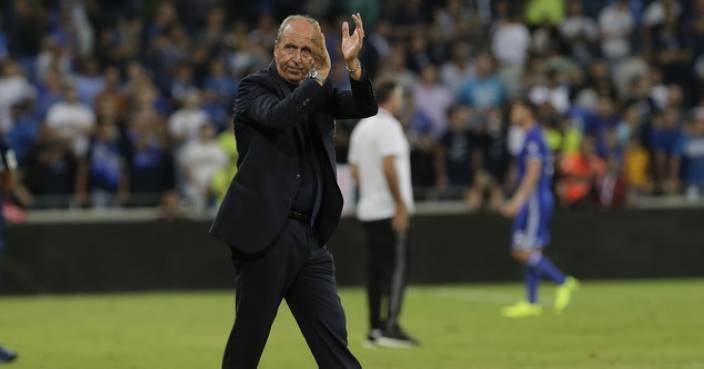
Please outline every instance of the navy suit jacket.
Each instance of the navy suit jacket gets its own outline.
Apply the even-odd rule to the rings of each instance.
[[[210,229],[210,234],[224,241],[235,250],[246,253],[253,253],[263,250],[273,243],[286,225],[293,200],[300,184],[300,142],[296,128],[307,118],[315,128],[312,134],[319,135],[323,150],[315,153],[321,165],[323,190],[316,225],[320,242],[324,244],[328,241],[339,221],[343,200],[336,178],[334,140],[334,119],[359,119],[375,115],[378,108],[370,78],[365,72],[359,81],[351,80],[351,91],[333,88],[329,78],[322,87],[313,79],[305,80],[292,91],[284,79],[279,76],[273,62],[269,68],[245,77],[240,84],[234,107],[235,134],[239,153],[238,171],[227,192]]]

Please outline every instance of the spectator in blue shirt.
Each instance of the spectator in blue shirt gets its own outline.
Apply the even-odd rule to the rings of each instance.
[[[585,120],[584,134],[593,136],[596,138],[597,150],[602,157],[607,155],[607,131],[611,128],[617,126],[619,122],[619,118],[615,113],[615,104],[612,98],[604,96],[600,98],[597,105],[596,113]]]
[[[39,132],[40,124],[40,120],[36,113],[33,112],[33,105],[31,101],[25,101],[12,107],[14,124],[10,131],[6,135],[6,140],[10,147],[14,152],[17,160],[19,164],[24,164],[28,153],[33,147],[37,139]]]
[[[64,82],[59,71],[55,69],[52,69],[48,71],[44,80],[37,84],[37,99],[35,105],[35,110],[38,115],[44,119],[50,107],[63,101]]]
[[[4,60],[8,55],[8,47],[7,39],[5,35],[1,30],[0,32],[0,60]]]
[[[506,90],[504,85],[494,71],[494,62],[492,58],[489,54],[482,54],[477,57],[476,66],[476,77],[469,80],[460,88],[456,99],[458,103],[483,111],[488,109],[499,108],[506,101]]]
[[[98,127],[95,138],[90,148],[88,157],[89,163],[88,177],[93,206],[100,207],[113,206],[117,204],[118,196],[120,200],[126,200],[127,188],[128,180],[125,165],[121,151],[117,127],[113,124],[107,123],[103,123]]]
[[[667,193],[673,193],[679,188],[679,178],[678,167],[674,156],[676,145],[680,138],[681,134],[679,119],[679,113],[675,110],[669,109],[660,113],[656,118],[651,134],[651,144],[654,155],[655,171],[656,191]]]
[[[232,105],[230,104],[225,105],[219,102],[218,97],[216,92],[212,90],[204,90],[201,96],[203,99],[201,108],[207,115],[209,119],[214,125],[216,132],[221,132],[227,129],[231,121],[231,110],[225,107]]]
[[[216,59],[210,65],[210,75],[206,78],[204,88],[208,90],[214,91],[217,95],[219,103],[228,106],[232,105],[234,97],[237,91],[238,85],[237,81],[230,75],[228,73],[224,63],[222,60]]]
[[[99,93],[105,88],[106,84],[105,78],[96,59],[88,59],[83,61],[81,71],[74,77],[75,87],[79,98],[85,105],[93,106],[94,100]]]
[[[130,148],[130,153],[128,160],[131,202],[140,205],[153,205],[158,204],[160,195],[174,188],[173,162],[170,153],[165,144],[166,140],[164,130],[160,128],[159,117],[154,113],[147,112],[135,116],[131,122],[128,137]]]
[[[689,126],[685,133],[681,135],[675,146],[672,154],[675,160],[675,168],[682,172],[686,188],[688,198],[694,200],[698,199],[701,191],[704,187],[704,112],[701,107],[696,114],[694,121]]]

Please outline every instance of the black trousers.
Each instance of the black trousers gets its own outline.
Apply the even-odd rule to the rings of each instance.
[[[369,309],[369,323],[371,329],[392,329],[398,326],[398,321],[401,310],[403,298],[407,283],[407,268],[408,248],[406,234],[397,234],[392,228],[390,219],[363,222],[367,239],[367,289]],[[382,309],[382,304],[386,304],[386,308]],[[386,313],[382,317],[382,310]]]
[[[289,220],[280,237],[264,252],[253,255],[246,255],[233,251],[233,261],[236,271],[236,318],[225,349],[222,369],[253,369],[257,367],[281,301],[285,299],[320,369],[357,369],[362,367],[348,348],[345,316],[337,292],[333,258],[326,246],[321,247],[314,233],[309,226],[296,220]]]

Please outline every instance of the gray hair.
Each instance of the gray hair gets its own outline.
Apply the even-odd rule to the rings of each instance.
[[[284,30],[290,21],[295,20],[302,20],[307,22],[315,26],[319,24],[317,20],[311,16],[307,15],[299,14],[295,14],[287,17],[282,21],[277,32],[275,41],[275,45],[278,44]]]

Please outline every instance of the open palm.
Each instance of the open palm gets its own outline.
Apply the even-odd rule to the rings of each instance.
[[[341,50],[345,61],[350,62],[358,57],[363,44],[364,32],[362,20],[360,14],[359,13],[351,15],[355,23],[355,28],[354,33],[350,34],[349,22],[343,22],[342,27],[342,35]]]

